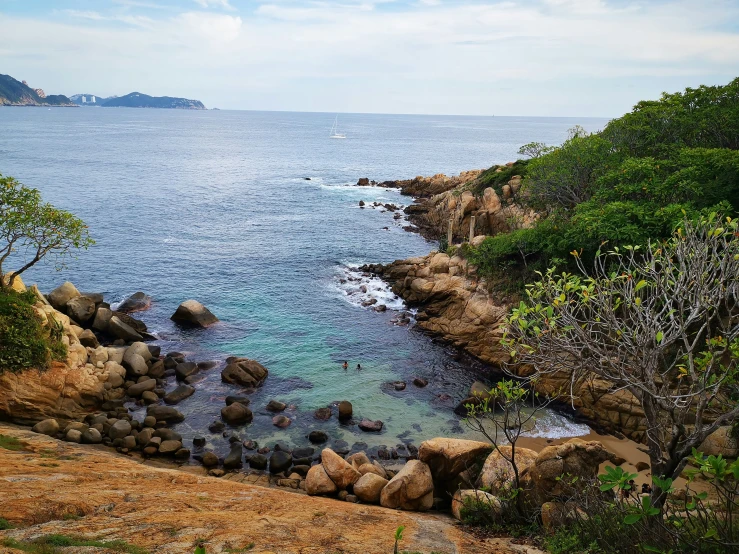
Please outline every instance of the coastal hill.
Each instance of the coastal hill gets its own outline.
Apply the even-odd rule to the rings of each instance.
[[[157,97],[148,95],[138,92],[133,92],[121,97],[114,96],[106,98],[91,94],[75,94],[70,98],[76,105],[86,107],[90,106],[113,107],[148,108],[175,109],[183,109],[202,110],[206,109],[204,105],[201,101],[177,97],[167,97],[169,96]]]
[[[70,99],[63,95],[46,95],[42,89],[34,89],[28,86],[25,81],[19,81],[8,75],[4,75],[0,74],[0,106],[4,105],[9,106],[76,106]]]

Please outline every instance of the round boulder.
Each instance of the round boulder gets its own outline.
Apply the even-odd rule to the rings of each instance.
[[[281,451],[274,451],[270,457],[269,462],[269,471],[274,474],[279,473],[288,469],[292,464],[292,457],[289,452]]]
[[[417,511],[428,511],[433,505],[433,495],[434,487],[431,472],[428,465],[418,460],[410,460],[405,465],[389,482],[382,490],[380,502],[382,506],[387,508]]]
[[[452,499],[452,514],[457,520],[462,521],[468,517],[468,512],[478,510],[491,511],[497,515],[501,515],[503,507],[499,499],[494,495],[478,490],[458,490],[454,495]]]
[[[305,482],[306,486],[306,491],[308,495],[329,495],[334,493],[337,491],[337,487],[327,473],[323,465],[319,464],[311,467],[307,474]]]
[[[56,419],[47,419],[37,423],[32,427],[32,431],[36,433],[44,434],[49,436],[53,436],[57,434],[60,430],[60,426]]]
[[[49,293],[47,297],[48,301],[56,310],[63,311],[70,300],[80,296],[80,292],[76,288],[71,282],[67,281]]]
[[[243,405],[237,402],[232,404],[221,409],[221,416],[223,421],[231,425],[239,425],[252,422],[253,415],[250,409]]]
[[[343,421],[351,419],[353,411],[352,404],[348,401],[341,401],[338,406],[339,415],[339,419]]]
[[[463,471],[475,465],[477,461],[489,454],[493,447],[488,443],[470,440],[443,438],[436,438],[422,442],[418,454],[418,459],[429,466],[435,480],[445,481],[453,478]]]
[[[338,489],[342,490],[346,489],[349,485],[352,485],[362,476],[352,465],[342,458],[331,449],[327,448],[322,451],[321,456],[322,465],[330,478],[336,485]]]
[[[129,313],[147,310],[151,305],[151,297],[140,291],[133,294],[127,298],[118,306],[117,311],[125,313]]]
[[[356,496],[364,502],[376,504],[380,502],[381,493],[384,487],[388,484],[388,480],[373,473],[366,473],[355,483],[353,489]]]
[[[201,327],[205,328],[219,321],[217,317],[213,314],[203,305],[199,302],[191,299],[184,302],[180,305],[170,319],[181,325],[190,326]]]

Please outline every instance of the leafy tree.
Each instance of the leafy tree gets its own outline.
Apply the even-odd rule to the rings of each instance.
[[[467,414],[465,422],[469,428],[482,435],[490,442],[501,457],[511,465],[514,474],[510,490],[506,491],[508,496],[500,499],[507,502],[512,509],[508,514],[512,520],[523,518],[527,512],[522,493],[520,472],[516,457],[516,445],[521,436],[535,427],[537,415],[553,401],[534,392],[521,381],[503,379],[477,402],[466,404]],[[504,445],[510,446],[510,453],[500,447]]]
[[[66,261],[76,249],[86,248],[95,243],[89,236],[87,227],[82,220],[70,213],[43,202],[38,190],[24,186],[11,177],[0,176],[0,281],[2,287],[11,288],[16,277],[43,259],[50,257],[54,259],[57,269],[63,268]],[[6,271],[3,266],[12,254],[20,255],[22,261],[20,268],[13,271]]]
[[[526,156],[530,158],[538,158],[554,150],[554,147],[548,146],[546,144],[539,142],[532,142],[524,145],[519,148],[518,153],[519,155]]]
[[[675,479],[681,474],[693,449],[720,426],[731,424],[739,418],[739,405],[735,402],[739,380],[739,224],[730,218],[723,220],[713,215],[695,222],[686,221],[670,240],[663,243],[649,242],[645,249],[628,248],[596,253],[593,270],[588,272],[581,257],[574,251],[580,274],[545,272],[539,281],[527,287],[528,299],[513,310],[508,320],[506,344],[517,362],[534,366],[537,376],[565,371],[573,384],[593,375],[611,382],[614,390],[628,389],[643,407],[646,421],[646,443],[654,476]],[[664,503],[666,493],[655,486],[651,503],[659,507]]]

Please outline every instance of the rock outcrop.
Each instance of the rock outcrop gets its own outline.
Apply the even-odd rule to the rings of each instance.
[[[433,505],[433,498],[434,488],[432,476],[429,465],[417,460],[409,460],[397,474],[388,483],[382,490],[381,494],[380,503],[383,507],[415,511],[428,511]]]
[[[207,327],[219,321],[217,317],[208,310],[204,305],[197,301],[191,299],[182,303],[171,317],[172,320],[181,325],[196,327]]]

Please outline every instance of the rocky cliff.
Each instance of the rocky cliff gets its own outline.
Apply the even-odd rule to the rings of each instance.
[[[440,337],[484,362],[501,369],[505,367],[521,376],[531,373],[531,368],[508,366],[510,358],[506,350],[500,343],[503,333],[502,325],[511,307],[498,299],[485,280],[478,277],[474,268],[462,257],[433,252],[427,256],[395,261],[387,265],[375,264],[365,266],[361,269],[376,273],[392,285],[393,292],[405,300],[409,306],[417,308],[417,325],[429,333]],[[561,400],[574,408],[576,412],[606,431],[621,433],[638,442],[644,442],[646,430],[644,414],[639,402],[628,390],[615,390],[610,382],[597,378],[581,379],[571,386],[569,373],[562,371],[555,374],[548,374],[536,382],[536,391],[550,395],[559,395]],[[722,428],[707,439],[704,445],[704,452],[737,456],[739,445],[727,428]]]
[[[474,170],[463,172],[458,176],[450,177],[440,173],[431,177],[416,177],[410,180],[388,181],[377,183],[368,179],[360,179],[358,186],[377,186],[401,189],[402,194],[416,197],[416,201],[404,210],[418,232],[430,240],[437,240],[445,236],[451,222],[454,240],[464,240],[469,236],[472,217],[474,217],[474,235],[490,235],[531,226],[541,216],[532,210],[522,207],[517,201],[521,187],[521,175],[514,175],[497,191],[492,187],[485,187],[481,177],[490,173],[503,173],[511,164],[504,166],[496,166],[486,171]]]
[[[0,75],[0,106],[61,106],[70,107],[76,105],[63,95],[46,95],[42,89],[34,89],[28,86],[25,81],[21,82],[8,75]]]
[[[39,298],[34,307],[43,325],[47,327],[59,324],[63,326],[63,340],[68,350],[68,358],[63,362],[55,362],[46,370],[31,369],[20,372],[0,371],[0,418],[24,424],[31,424],[47,418],[58,418],[64,420],[80,419],[107,400],[119,399],[124,396],[121,375],[125,377],[125,370],[120,364],[100,361],[100,352],[82,345],[79,339],[82,329],[74,325],[67,315],[53,308],[34,286],[33,289]],[[16,287],[20,290],[26,290],[21,280],[16,277]]]

